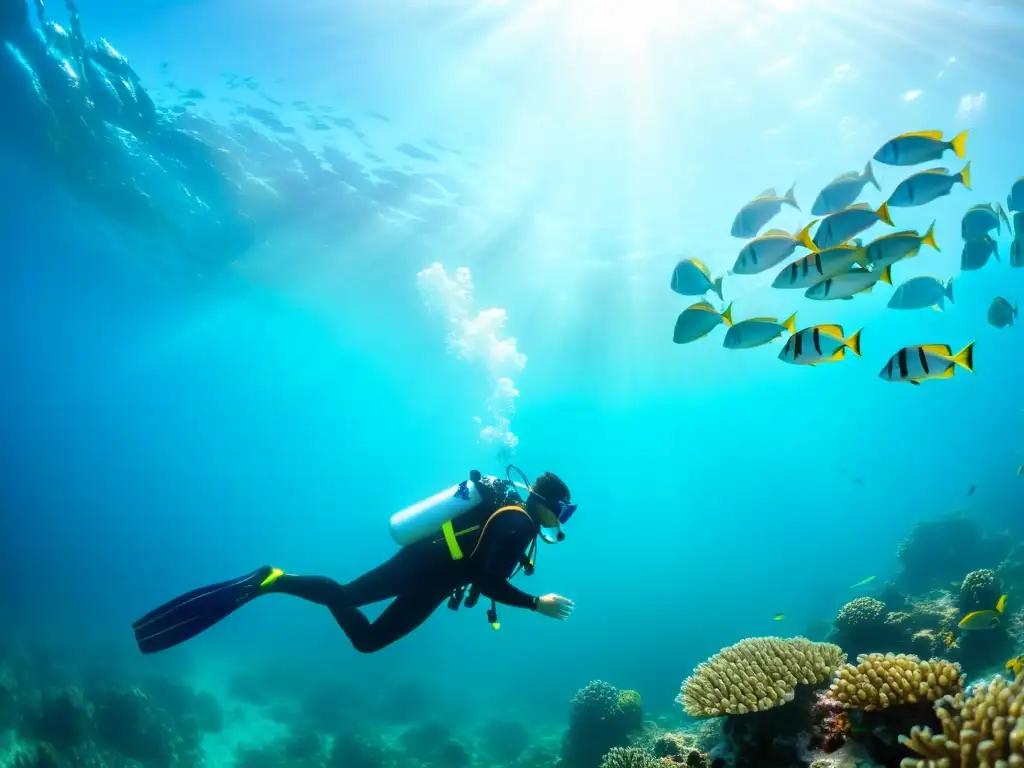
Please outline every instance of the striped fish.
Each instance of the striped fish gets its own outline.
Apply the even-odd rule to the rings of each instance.
[[[732,303],[722,312],[718,312],[708,301],[700,301],[685,309],[678,317],[674,328],[673,339],[674,343],[679,344],[689,343],[704,337],[720,324],[724,324],[729,328],[732,324],[731,309]]]
[[[867,245],[867,259],[873,269],[877,269],[894,264],[904,258],[910,258],[917,255],[922,245],[928,245],[937,251],[940,251],[934,237],[934,231],[935,221],[922,237],[917,231],[908,230],[893,232],[879,237]]]
[[[846,348],[856,355],[861,357],[860,340],[861,330],[856,331],[849,338],[845,338],[842,326],[826,324],[808,327],[791,336],[780,352],[779,359],[793,364],[814,366],[821,363],[834,362],[844,359]]]
[[[891,278],[891,266],[887,266],[883,269],[871,271],[860,267],[855,267],[847,272],[831,277],[808,288],[804,295],[809,299],[820,300],[852,299],[855,294],[870,292],[878,281],[892,285]]]
[[[954,355],[950,346],[943,344],[916,345],[903,348],[893,355],[879,373],[879,377],[890,382],[907,382],[918,386],[922,381],[932,379],[945,379],[953,377],[956,367],[961,367],[973,373],[973,355],[974,341]]]
[[[810,254],[795,261],[782,269],[772,283],[772,287],[783,289],[806,289],[829,278],[835,277],[848,271],[856,263],[866,267],[867,263],[866,249],[847,244],[833,247],[826,250]]]

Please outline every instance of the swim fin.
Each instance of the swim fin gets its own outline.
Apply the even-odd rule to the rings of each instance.
[[[133,623],[135,638],[142,654],[149,654],[170,648],[194,637],[220,621],[262,593],[264,588],[281,576],[284,572],[270,566],[264,566],[240,578],[222,582],[193,590],[166,603]]]

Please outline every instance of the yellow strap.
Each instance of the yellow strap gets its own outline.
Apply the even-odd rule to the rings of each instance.
[[[495,518],[504,512],[515,511],[519,512],[529,517],[529,513],[521,506],[512,505],[502,507],[497,510],[488,518],[483,526],[474,548],[470,555],[471,559],[476,553],[483,541],[488,527]]]
[[[463,559],[464,555],[456,535],[452,521],[450,520],[443,523],[442,528],[443,537],[448,547],[450,555],[453,560],[459,560]]]

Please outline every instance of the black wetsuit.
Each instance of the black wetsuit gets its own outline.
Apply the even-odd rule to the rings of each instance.
[[[527,509],[511,484],[491,477],[476,482],[484,501],[452,522],[456,531],[479,526],[457,538],[465,556],[459,560],[453,559],[445,540],[439,535],[402,548],[389,560],[347,584],[340,584],[329,577],[289,575],[280,576],[266,591],[287,594],[328,607],[356,650],[366,653],[377,651],[403,637],[423,623],[440,605],[454,596],[458,601],[466,588],[496,602],[515,607],[536,609],[536,599],[507,581],[521,565],[525,566],[540,530],[537,521],[527,513],[511,510],[495,515],[496,510],[512,505]],[[358,609],[362,606],[394,598],[393,602],[372,622]]]

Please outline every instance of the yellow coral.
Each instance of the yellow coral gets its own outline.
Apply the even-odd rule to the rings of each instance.
[[[982,766],[1006,766],[1014,768],[1024,765],[1024,676],[1011,683],[997,676],[990,683],[975,685],[966,701],[962,692],[946,697],[935,704],[935,711],[942,725],[942,734],[934,734],[927,727],[913,727],[909,737],[901,736],[900,743],[922,757],[918,758],[903,758],[900,768],[978,768]]]
[[[847,664],[842,667],[830,687],[831,696],[848,709],[873,710],[921,702],[934,702],[946,695],[962,692],[963,678],[959,665],[940,659],[925,661],[914,655],[873,653],[858,656],[857,665]]]
[[[828,679],[845,660],[845,656],[839,647],[833,644],[814,642],[801,637],[793,638],[761,637],[745,639],[721,651],[697,667],[684,682],[677,700],[689,715],[696,717],[716,717],[728,714],[734,715],[767,710],[792,701],[797,684],[818,684]]]

